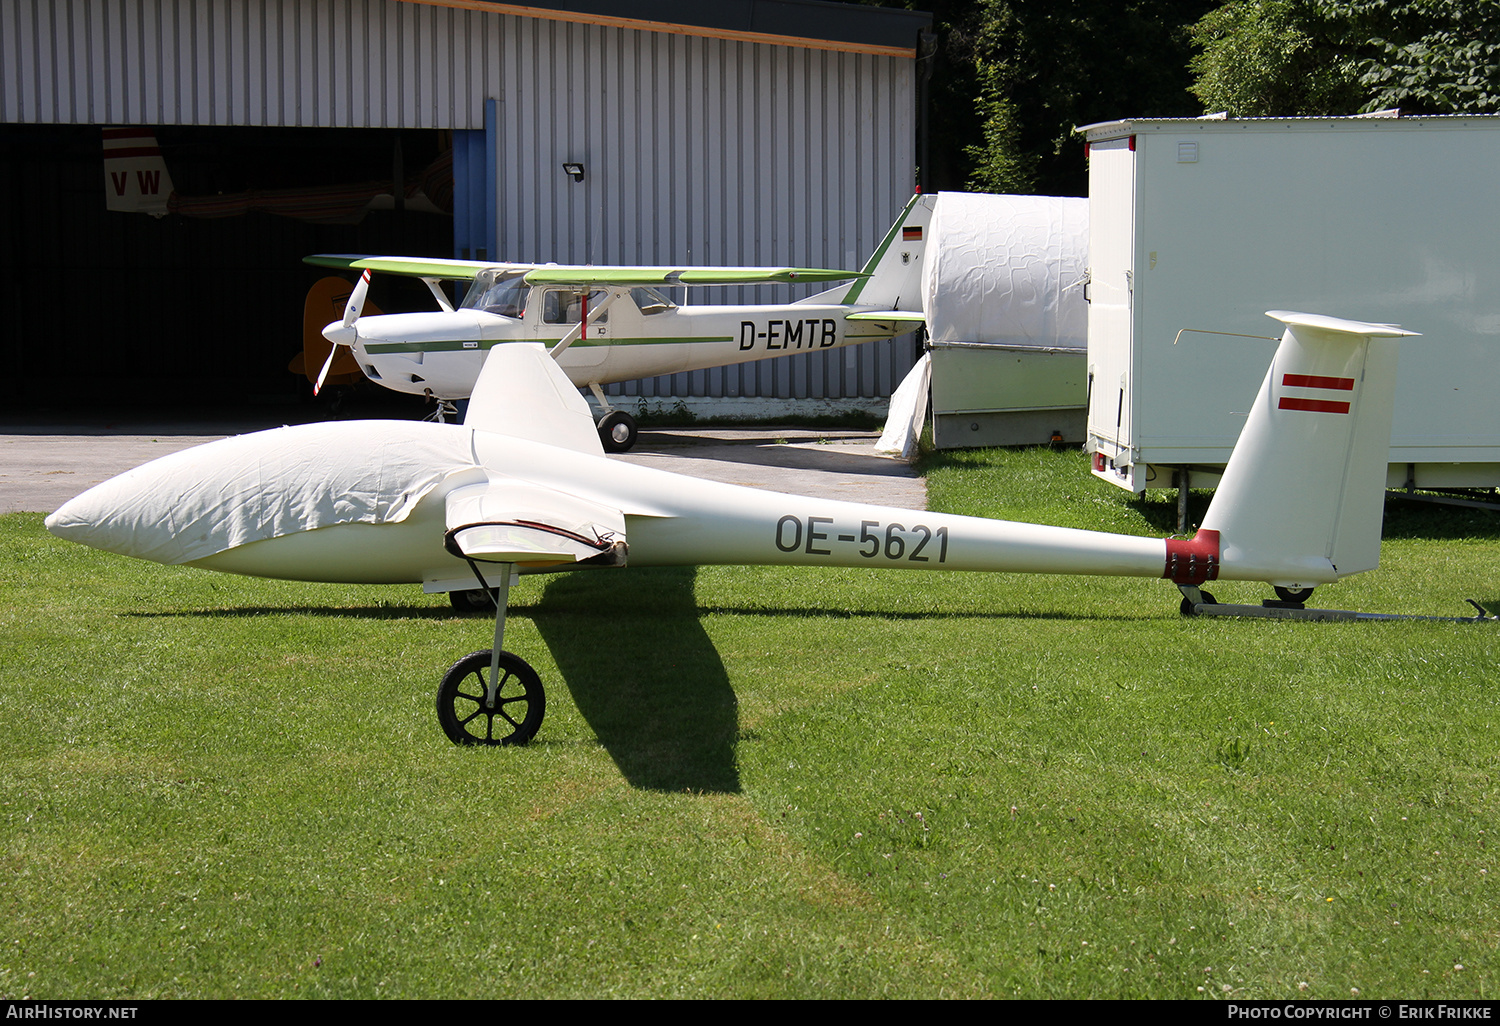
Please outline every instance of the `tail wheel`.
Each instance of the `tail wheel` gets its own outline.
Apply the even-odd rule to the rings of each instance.
[[[625,452],[632,448],[637,438],[638,430],[635,418],[617,409],[601,418],[597,426],[602,445],[606,452],[620,453]]]
[[[1273,586],[1274,591],[1280,601],[1305,605],[1314,592],[1314,587],[1292,588],[1286,588],[1278,586]]]
[[[509,652],[500,651],[497,672],[499,682],[492,704],[487,701],[492,649],[470,653],[458,661],[445,673],[437,693],[437,713],[442,730],[453,743],[463,745],[524,745],[534,737],[541,725],[545,712],[545,694],[539,676],[528,663]]]
[[[1188,597],[1184,596],[1180,605],[1180,613],[1184,616],[1196,616],[1195,603],[1191,601]],[[1216,604],[1216,598],[1209,592],[1200,590],[1201,604]]]

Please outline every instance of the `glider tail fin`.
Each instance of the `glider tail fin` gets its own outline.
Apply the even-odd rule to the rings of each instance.
[[[168,213],[168,204],[173,192],[173,183],[153,132],[146,127],[103,127],[103,151],[107,210],[146,213],[160,219]]]
[[[1286,330],[1202,525],[1203,532],[1217,532],[1221,577],[1264,581],[1288,587],[1309,587],[1378,566],[1399,337],[1416,334],[1391,326],[1273,310],[1268,315],[1285,323]]]

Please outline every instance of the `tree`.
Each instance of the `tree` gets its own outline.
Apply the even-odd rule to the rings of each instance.
[[[1336,115],[1399,108],[1411,113],[1479,113],[1500,111],[1500,5],[1493,0],[1235,0],[1208,13],[1192,29],[1192,41],[1202,51],[1192,59],[1193,90],[1208,111],[1223,110],[1237,116]]]
[[[1060,195],[1084,195],[1087,176],[1083,142],[1073,129],[1080,125],[1129,117],[1193,116],[1199,111],[1188,89],[1189,27],[1211,7],[1207,0],[979,0],[973,50],[979,92],[972,102],[983,119],[983,143],[971,144],[965,152],[976,165],[968,180],[975,186],[988,186],[991,181],[1031,181],[1039,192]]]
[[[965,146],[964,154],[972,163],[972,170],[965,188],[971,191],[996,193],[1027,194],[1032,192],[1036,181],[1037,156],[1023,150],[1020,143],[1020,130],[1013,103],[993,85],[994,74],[981,65],[979,69],[980,80],[986,83],[977,104],[977,109],[983,120],[983,142]]]
[[[1355,112],[1364,95],[1358,83],[1358,61],[1347,47],[1345,25],[1322,15],[1317,0],[1237,0],[1208,13],[1190,30],[1193,44],[1202,49],[1188,64],[1195,78],[1191,91],[1201,99],[1205,112],[1224,111],[1235,117],[1349,114]]]
[[[1500,113],[1500,5],[1493,0],[1449,0],[1441,3],[1411,2],[1387,6],[1370,0],[1347,4],[1354,18],[1370,25],[1377,10],[1386,15],[1368,43],[1377,53],[1360,64],[1360,85],[1369,91],[1363,110],[1377,110],[1395,107],[1421,113]]]

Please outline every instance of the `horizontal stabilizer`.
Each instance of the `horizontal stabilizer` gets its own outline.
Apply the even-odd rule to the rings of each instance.
[[[923,313],[916,311],[890,310],[882,311],[863,311],[847,315],[846,320],[851,321],[892,322],[920,324],[926,323],[927,318]]]

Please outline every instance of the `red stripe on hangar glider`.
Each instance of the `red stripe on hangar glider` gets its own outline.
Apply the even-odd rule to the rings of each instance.
[[[1328,389],[1346,391],[1352,391],[1355,383],[1353,378],[1286,373],[1283,377],[1283,386]]]
[[[1346,414],[1350,413],[1350,402],[1301,398],[1297,397],[1282,397],[1278,405],[1278,409],[1325,413]]]

